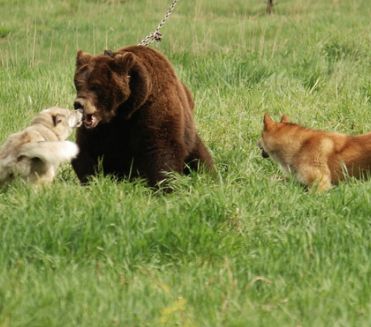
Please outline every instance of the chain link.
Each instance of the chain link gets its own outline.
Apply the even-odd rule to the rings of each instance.
[[[166,22],[174,9],[176,5],[179,0],[174,0],[172,4],[164,17],[154,32],[152,32],[139,43],[138,46],[147,46],[156,40],[157,41],[161,41],[161,40],[163,36],[159,31],[163,26]]]

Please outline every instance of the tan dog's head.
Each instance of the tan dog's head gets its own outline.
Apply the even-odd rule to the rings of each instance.
[[[73,110],[57,107],[51,107],[40,112],[37,116],[33,121],[32,125],[39,124],[43,125],[47,127],[57,136],[58,140],[62,141],[67,139],[71,134],[74,128],[81,126],[83,117],[82,110]]]
[[[279,123],[275,123],[268,114],[265,113],[263,123],[264,121],[264,126],[262,134],[262,138],[259,140],[258,145],[261,150],[262,148],[262,154],[263,158],[273,157],[271,158],[275,160],[275,153],[280,150],[281,144],[280,139],[280,135],[282,132],[282,127],[286,126],[290,123],[288,117],[285,115],[283,115]]]

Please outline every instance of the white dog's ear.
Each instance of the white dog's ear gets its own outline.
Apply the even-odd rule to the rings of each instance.
[[[58,114],[57,115],[53,115],[52,117],[54,126],[58,126],[56,125],[63,121],[63,117],[65,116]]]

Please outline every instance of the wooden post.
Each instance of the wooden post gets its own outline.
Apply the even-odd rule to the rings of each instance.
[[[271,14],[273,7],[273,0],[267,0],[267,6],[266,13]]]

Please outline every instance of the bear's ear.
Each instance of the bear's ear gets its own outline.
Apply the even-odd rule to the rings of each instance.
[[[274,122],[269,115],[269,114],[266,113],[264,116],[264,131],[268,131],[273,127],[275,123]]]
[[[288,116],[284,114],[281,119],[281,123],[289,123],[290,122]]]
[[[87,53],[85,53],[81,50],[78,50],[77,54],[76,67],[78,69],[89,62],[92,58],[93,56]]]
[[[110,57],[110,58],[114,58],[114,55],[112,51],[108,49],[107,49],[105,50],[104,51],[104,55]]]
[[[135,62],[135,58],[133,54],[129,52],[125,52],[127,53],[116,55],[111,62],[111,66],[113,70],[119,73],[128,73],[133,66]]]

